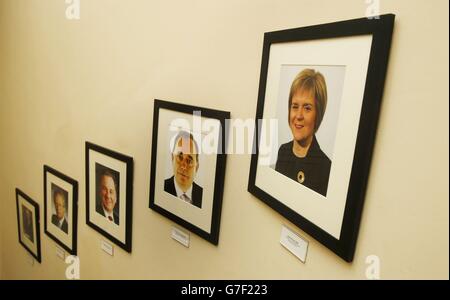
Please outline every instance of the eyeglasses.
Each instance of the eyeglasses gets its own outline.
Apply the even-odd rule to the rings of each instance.
[[[193,167],[195,163],[195,161],[192,157],[192,156],[188,154],[184,154],[181,152],[179,153],[174,155],[176,159],[177,163],[181,164],[184,160],[185,161],[187,166],[189,167]]]

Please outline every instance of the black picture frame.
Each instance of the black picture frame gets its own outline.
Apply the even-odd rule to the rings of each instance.
[[[48,236],[71,255],[77,255],[77,236],[78,214],[78,182],[74,179],[66,175],[47,165],[43,166],[44,175],[44,233]],[[56,188],[68,196],[72,195],[71,199],[66,199],[66,211],[72,212],[71,213],[68,220],[64,220],[67,225],[65,228],[57,228],[54,232],[53,227],[49,226],[49,222],[53,223],[53,215],[49,216],[52,205],[47,202],[54,200],[53,199],[54,192],[52,193],[52,187],[58,187]],[[60,180],[70,186],[70,191],[66,191],[64,188],[57,186],[59,185],[48,178],[52,175]],[[70,242],[63,240],[66,238],[61,238],[64,234],[68,235],[68,239]],[[60,234],[57,233],[61,230]]]
[[[85,146],[86,193],[86,224],[126,251],[131,253],[132,249],[132,218],[133,196],[133,158],[131,157],[95,144],[90,142],[86,141]],[[97,211],[98,202],[98,185],[99,177],[97,174],[100,167],[114,172],[116,190],[120,197],[115,204],[119,203],[119,209],[126,207],[116,215],[114,210],[114,218],[119,218],[122,222],[115,219],[111,224],[103,221],[103,217],[106,221],[106,217]],[[123,167],[120,171],[110,165],[118,162]],[[100,154],[105,160],[99,163],[93,156]],[[125,226],[124,230],[120,231],[120,226]],[[91,182],[91,178],[95,183],[95,188]],[[116,229],[121,232],[124,234],[116,233]],[[91,169],[91,162],[95,167]],[[127,179],[123,180],[124,176]]]
[[[16,196],[16,209],[17,213],[18,235],[19,243],[41,264],[41,250],[40,227],[40,223],[39,204],[30,197],[22,191],[20,189],[16,188],[15,192]],[[28,225],[23,224],[24,220],[25,219],[21,216],[28,215],[26,222]],[[26,207],[26,213],[22,210]],[[26,230],[29,233],[25,233]],[[27,227],[28,229],[24,228]]]
[[[226,159],[225,149],[226,141],[226,124],[225,120],[230,118],[230,112],[211,109],[155,99],[154,104],[151,164],[150,181],[149,208],[157,212],[213,244],[218,246],[219,238],[221,211],[222,207]],[[196,112],[201,112],[201,117],[217,120],[220,124],[219,141],[216,154],[217,158],[213,173],[214,175],[214,187],[212,191],[212,210],[209,220],[210,230],[208,231],[203,229],[189,221],[183,216],[161,206],[155,200],[155,182],[157,178],[157,159],[159,154],[157,151],[159,138],[166,133],[158,132],[159,123],[161,120],[161,110],[166,110],[182,114],[192,115]],[[205,206],[198,209],[206,209]],[[177,198],[172,195],[168,197]],[[169,152],[167,154],[169,158]]]
[[[271,46],[294,42],[307,42],[345,37],[347,38],[368,35],[372,37],[366,77],[359,122],[355,128],[357,135],[348,187],[346,194],[345,205],[339,239],[333,236],[297,211],[290,208],[283,201],[272,196],[268,191],[263,189],[256,184],[259,145],[262,131],[256,126],[254,144],[256,151],[252,156],[249,176],[248,191],[312,237],[324,245],[347,262],[351,262],[354,256],[371,161],[387,68],[395,15],[388,14],[373,18],[363,18],[332,23],[265,33],[264,40],[256,116],[256,120],[263,119],[268,79],[268,72]]]

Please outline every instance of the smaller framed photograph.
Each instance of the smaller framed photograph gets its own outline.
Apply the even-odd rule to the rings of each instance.
[[[40,226],[39,205],[33,200],[19,189],[16,187],[16,205],[17,211],[18,231],[19,241],[28,252],[41,264],[41,254],[40,231]]]
[[[226,140],[225,120],[230,118],[230,113],[226,112],[159,100],[155,100],[154,108],[150,186],[150,194],[149,207],[215,245],[218,244],[226,158],[225,150]]]
[[[91,227],[109,239],[128,252],[131,252],[132,247],[131,243],[132,229],[132,199],[133,177],[133,158],[91,143],[86,142],[86,206],[86,224]]]
[[[75,180],[44,164],[44,232],[52,239],[69,253],[72,255],[77,255],[77,221],[78,199],[78,182]]]

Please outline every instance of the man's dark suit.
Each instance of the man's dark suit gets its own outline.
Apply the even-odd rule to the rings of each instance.
[[[57,214],[53,214],[52,217],[52,223],[63,231],[67,234],[68,232],[68,224],[66,219],[65,218],[62,224],[60,228],[59,223],[59,221],[57,216],[55,215]]]
[[[106,217],[102,204],[101,203],[96,205],[96,211],[101,215],[105,217]],[[119,225],[119,215],[115,212],[117,211],[113,210],[113,214],[114,222],[116,225]]]
[[[203,188],[198,185],[194,182],[193,181],[192,196],[192,204],[200,208],[201,208],[202,202],[202,198]],[[169,193],[177,197],[174,181],[174,175],[170,178],[165,180],[164,185],[164,190]]]

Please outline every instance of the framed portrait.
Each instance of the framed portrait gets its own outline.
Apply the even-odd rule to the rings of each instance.
[[[366,18],[265,33],[256,117],[257,123],[254,142],[256,151],[252,156],[249,178],[248,191],[349,263],[353,259],[368,177],[387,66],[395,15],[390,14],[371,19]]]
[[[86,141],[85,155],[86,161],[86,224],[91,227],[128,252],[131,252],[132,246],[131,242],[132,232],[133,159],[133,158],[106,148],[105,148]]]
[[[40,230],[40,224],[39,205],[27,195],[23,192],[20,189],[16,188],[16,204],[18,227],[18,231],[19,243],[41,264],[41,253]]]
[[[225,147],[226,135],[225,120],[230,118],[230,113],[222,111],[159,100],[155,100],[154,108],[150,185],[150,194],[149,207],[208,241],[217,245],[219,240],[220,221],[226,160]]]
[[[77,255],[77,222],[78,200],[78,183],[77,181],[44,164],[44,232],[59,245],[72,255]]]

